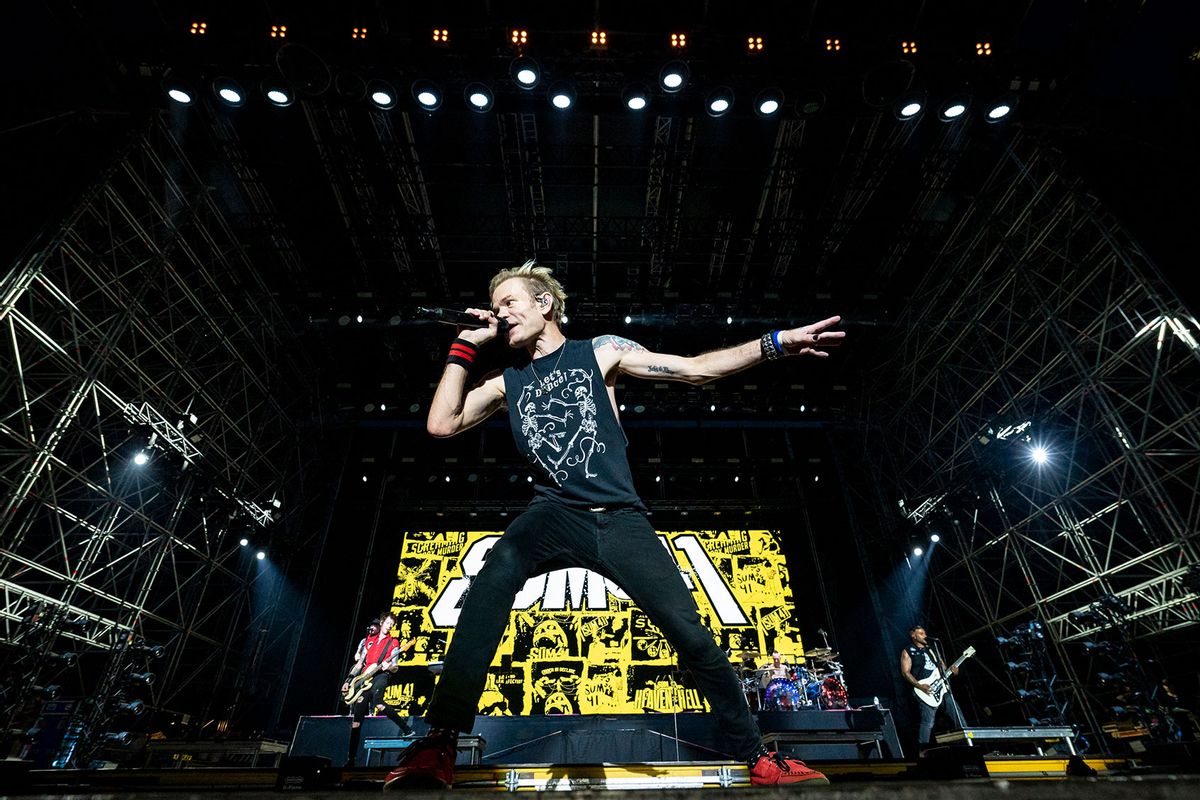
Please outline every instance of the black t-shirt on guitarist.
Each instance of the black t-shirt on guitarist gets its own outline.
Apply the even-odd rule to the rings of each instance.
[[[912,665],[910,673],[919,683],[926,683],[929,678],[935,677],[938,673],[937,665],[928,647],[919,647],[910,643],[905,649],[911,659]]]

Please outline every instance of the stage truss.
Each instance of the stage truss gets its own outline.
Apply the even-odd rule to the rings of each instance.
[[[959,645],[988,642],[993,657],[979,661],[1005,687],[1011,679],[993,640],[1021,622],[1039,620],[1056,649],[1079,711],[1096,730],[1098,703],[1090,702],[1077,663],[1082,642],[1099,633],[1096,624],[1071,615],[1109,594],[1128,605],[1128,634],[1139,640],[1197,624],[1200,609],[1184,578],[1200,547],[1200,325],[1166,284],[1143,250],[1065,168],[1059,155],[1029,138],[1016,137],[949,235],[896,328],[896,346],[872,393],[871,420],[897,466],[897,500],[925,538],[937,531],[942,539],[927,556],[939,614]],[[1037,446],[1045,448],[1045,464],[1030,457]]]
[[[289,326],[213,200],[212,187],[193,170],[175,138],[160,121],[148,125],[49,239],[20,258],[0,283],[0,493],[0,664],[9,683],[2,707],[8,727],[37,711],[39,688],[56,682],[89,698],[75,708],[83,755],[112,720],[128,673],[146,667],[156,675],[144,705],[228,724],[239,693],[251,692],[263,651],[296,643],[301,615],[275,613],[287,552],[307,545],[293,529],[306,501],[299,489],[307,459],[293,420],[311,392],[312,369],[292,346]],[[275,541],[270,570],[238,542],[244,534],[257,545]],[[52,657],[67,651],[78,654],[74,661]],[[149,458],[140,466],[132,458],[141,451]]]

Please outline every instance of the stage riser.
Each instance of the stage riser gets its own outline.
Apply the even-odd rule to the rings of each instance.
[[[581,764],[674,761],[709,761],[722,758],[722,743],[714,720],[707,714],[681,714],[676,717],[669,715],[565,716],[536,717],[477,717],[474,732],[487,740],[483,763],[542,763]],[[764,735],[778,734],[786,750],[808,760],[865,760],[899,758],[902,754],[890,714],[871,709],[860,711],[826,711],[762,712],[757,716]],[[337,766],[345,763],[350,734],[350,717],[302,717],[289,754],[324,756]],[[365,718],[362,738],[398,736],[397,727],[384,717]],[[366,765],[366,754],[361,748],[355,763]],[[397,753],[384,755],[387,764],[395,761]],[[419,719],[414,726],[419,734],[426,729]],[[371,764],[382,763],[377,753]],[[466,763],[466,755],[460,754],[460,763]]]

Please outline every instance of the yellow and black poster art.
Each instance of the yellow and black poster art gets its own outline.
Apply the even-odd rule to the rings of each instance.
[[[680,671],[672,645],[616,584],[587,569],[562,569],[530,578],[515,598],[508,626],[497,649],[479,705],[479,714],[495,715],[654,713],[708,710],[687,671]],[[731,664],[741,664],[743,652],[762,653],[761,664],[776,650],[798,663],[803,652],[786,565],[776,533],[766,530],[659,532],[660,543],[672,554],[716,643],[731,654]],[[404,536],[391,605],[398,618],[395,634],[402,642],[415,637],[417,644],[401,656],[401,666],[385,698],[404,712],[420,716],[432,694],[440,664],[451,641],[466,592],[501,532],[409,532]]]

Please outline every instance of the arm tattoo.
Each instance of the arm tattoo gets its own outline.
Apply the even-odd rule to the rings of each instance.
[[[674,371],[670,368],[666,366],[656,365],[651,365],[647,367],[647,371],[652,373],[669,374],[674,374]]]
[[[619,351],[643,351],[646,349],[634,341],[619,336],[606,334],[595,338],[593,341],[593,347],[595,351],[606,345],[610,345],[615,349]]]

